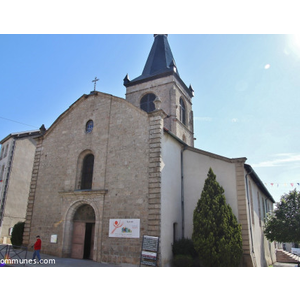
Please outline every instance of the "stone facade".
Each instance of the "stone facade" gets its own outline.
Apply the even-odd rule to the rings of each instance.
[[[159,216],[160,204],[160,147],[164,114],[160,111],[155,111],[149,114],[135,107],[123,99],[97,92],[92,94],[83,96],[58,118],[45,135],[39,138],[37,146],[27,214],[27,218],[24,236],[24,243],[29,244],[33,243],[37,234],[43,236],[43,248],[45,253],[61,256],[71,256],[73,221],[74,214],[81,205],[86,204],[90,205],[95,211],[95,234],[93,259],[101,262],[139,264],[141,239],[144,234],[159,236],[160,232],[160,220]],[[108,237],[110,219],[140,219],[140,239],[120,239]],[[92,189],[88,191],[78,189],[79,174],[83,156],[87,153],[93,153],[95,158],[94,165]],[[86,134],[85,127],[88,120],[93,120],[94,126],[92,132]],[[57,244],[50,243],[50,238],[55,233],[58,237]]]

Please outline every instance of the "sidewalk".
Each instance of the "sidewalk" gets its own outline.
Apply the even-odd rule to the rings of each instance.
[[[90,260],[84,259],[63,258],[54,256],[48,255],[41,253],[41,258],[43,261],[43,263],[39,264],[32,262],[30,263],[30,259],[32,261],[33,251],[27,251],[27,256],[25,252],[21,253],[19,257],[11,255],[10,259],[15,259],[22,263],[25,262],[25,256],[28,262],[24,264],[17,263],[13,264],[1,264],[1,266],[14,267],[137,267],[136,265],[124,264],[115,264],[101,263]]]
[[[298,264],[293,263],[289,263],[275,262],[273,265],[273,267],[298,267]]]
[[[44,254],[41,253],[41,259],[42,259],[44,263],[38,264],[26,264],[25,267],[118,267],[118,265],[100,263],[91,260],[83,259],[64,258],[52,256]],[[34,252],[28,251],[27,254],[27,258],[28,260],[32,259],[33,253]],[[21,266],[15,265],[13,266],[17,267]]]

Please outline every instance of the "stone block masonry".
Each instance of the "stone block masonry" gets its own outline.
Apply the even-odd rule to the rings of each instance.
[[[95,213],[95,234],[93,244],[92,259],[101,262],[139,264],[143,234],[160,237],[161,225],[161,148],[164,112],[160,110],[147,113],[129,103],[123,99],[97,92],[80,98],[54,122],[43,137],[39,139],[36,151],[29,198],[24,236],[24,243],[32,245],[35,240],[35,235],[39,234],[43,240],[42,253],[58,256],[70,257],[73,245],[73,219],[76,212],[82,205],[90,205]],[[123,238],[109,237],[109,219],[140,219],[140,238]],[[80,190],[81,167],[84,156],[88,153],[93,153],[94,159],[92,189],[84,191]],[[86,133],[85,126],[89,120],[93,120],[94,126],[91,133]],[[51,243],[50,238],[53,234],[57,235],[57,243]]]
[[[243,258],[243,265],[248,266],[253,266],[253,262],[251,256],[250,234],[248,213],[245,182],[244,171],[244,161],[236,162],[236,182],[238,201],[238,220],[242,227],[242,236]]]
[[[149,173],[148,186],[148,230],[147,234],[151,236],[161,237],[161,174],[162,152],[161,154],[162,146],[162,141],[164,118],[167,115],[161,110],[157,110],[150,113],[149,116],[150,120],[149,127],[149,168],[148,175]],[[158,265],[162,264],[161,263],[161,254],[159,248],[158,255]]]
[[[277,262],[286,263],[295,263],[300,264],[300,257],[291,253],[288,252],[281,249],[277,249],[276,252],[276,260]]]

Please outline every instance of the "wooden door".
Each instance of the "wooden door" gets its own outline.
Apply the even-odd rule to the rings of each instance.
[[[95,224],[92,225],[91,236],[91,244],[90,259],[94,260],[93,259],[93,255],[94,251],[93,252],[94,246],[94,242],[95,228]]]
[[[86,224],[82,222],[74,222],[73,229],[72,249],[71,256],[72,258],[83,259],[84,253],[84,244],[85,238]]]

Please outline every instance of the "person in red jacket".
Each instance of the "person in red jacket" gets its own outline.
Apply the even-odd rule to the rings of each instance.
[[[41,259],[40,255],[41,245],[41,240],[39,235],[35,237],[37,238],[35,239],[37,239],[34,245],[34,246],[33,261],[37,255],[38,261],[42,260]]]

